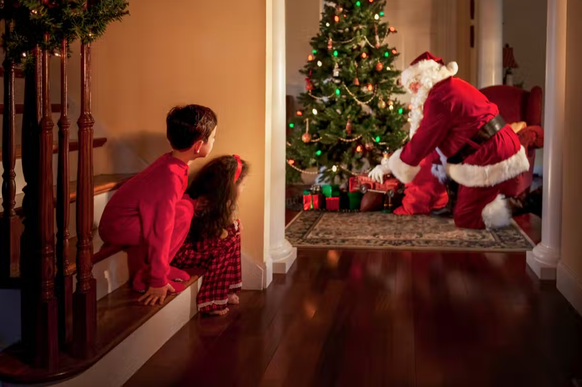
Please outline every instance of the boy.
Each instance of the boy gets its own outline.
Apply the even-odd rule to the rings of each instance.
[[[188,182],[189,162],[198,158],[206,157],[212,150],[216,134],[217,120],[215,113],[210,109],[196,104],[174,108],[167,114],[167,136],[173,151],[158,158],[155,162],[122,186],[113,196],[105,208],[99,227],[99,233],[104,242],[125,247],[128,255],[134,290],[145,293],[139,300],[148,305],[163,304],[168,291],[178,293],[184,290],[184,286],[175,280],[187,281],[189,277],[187,273],[175,268],[170,268],[170,263],[187,236],[193,215],[194,203],[185,193]]]

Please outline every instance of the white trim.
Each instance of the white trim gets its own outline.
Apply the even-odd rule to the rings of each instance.
[[[392,174],[400,181],[405,184],[411,183],[420,170],[420,166],[412,166],[407,164],[401,160],[400,156],[402,152],[402,148],[400,148],[390,157],[388,162],[389,168]]]
[[[202,308],[213,305],[226,305],[228,302],[228,298],[225,299],[216,301],[214,300],[200,304],[198,306],[198,311],[201,311]]]
[[[229,290],[231,289],[235,289],[242,288],[242,282],[239,282],[239,283],[232,285],[229,286]]]
[[[515,177],[529,170],[529,163],[525,149],[521,147],[520,151],[509,158],[505,160],[495,164],[483,166],[479,166],[467,164],[447,164],[447,173],[453,180],[462,185],[468,187],[491,187]]]
[[[562,294],[578,312],[582,316],[582,280],[576,277],[570,268],[561,262],[559,262],[557,270],[557,288]]]
[[[487,229],[496,229],[506,227],[511,224],[511,211],[507,202],[507,201],[503,195],[498,195],[494,200],[485,206],[482,212],[482,218],[484,222]]]

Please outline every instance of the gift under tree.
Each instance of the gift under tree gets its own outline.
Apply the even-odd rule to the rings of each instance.
[[[305,75],[306,89],[298,98],[302,108],[288,124],[293,129],[288,137],[287,158],[288,162],[287,177],[289,182],[301,182],[301,173],[310,168],[316,167],[317,173],[322,172],[323,181],[336,183],[347,182],[349,177],[362,171],[367,164],[379,162],[384,151],[400,147],[407,135],[402,129],[408,118],[408,109],[393,96],[404,92],[397,82],[400,74],[392,65],[398,54],[397,49],[388,45],[388,37],[398,31],[384,21],[385,0],[336,0],[326,2],[320,23],[320,32],[311,40],[312,52],[306,53],[307,63],[301,72]]]

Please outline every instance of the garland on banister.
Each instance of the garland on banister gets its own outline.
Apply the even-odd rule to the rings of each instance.
[[[128,9],[129,3],[124,0],[23,0],[15,1],[5,0],[0,2],[0,19],[13,21],[13,28],[10,36],[3,36],[3,45],[8,57],[14,60],[15,64],[23,64],[26,70],[32,62],[31,52],[38,44],[41,48],[55,53],[59,51],[63,40],[67,40],[69,45],[78,39],[83,43],[90,43],[103,36],[108,25],[115,21],[119,21],[129,13]],[[49,33],[49,42],[45,43],[44,35]]]

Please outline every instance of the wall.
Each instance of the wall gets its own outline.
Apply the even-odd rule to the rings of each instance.
[[[287,94],[297,96],[304,91],[305,81],[305,76],[299,73],[307,61],[307,57],[312,49],[309,42],[319,31],[320,5],[318,1],[312,0],[286,0],[286,38]]]
[[[579,283],[578,295],[579,307],[582,307],[582,239],[579,232],[582,228],[582,207],[580,203],[580,192],[582,192],[582,173],[580,173],[580,165],[582,165],[582,130],[580,108],[582,104],[582,75],[579,70],[579,65],[582,60],[582,47],[579,42],[579,38],[582,34],[582,0],[570,0],[568,4],[566,76],[566,102],[564,142],[563,175],[562,228],[562,259],[561,264],[565,266],[569,272]],[[559,273],[558,286],[560,287],[561,278]]]
[[[170,108],[178,104],[197,103],[212,107],[217,112],[219,123],[216,143],[212,156],[237,153],[250,162],[252,169],[240,206],[240,217],[244,225],[243,252],[258,263],[264,261],[265,175],[265,65],[266,3],[261,0],[250,0],[242,2],[229,1],[227,6],[220,1],[166,0],[163,5],[155,0],[131,1],[130,10],[131,14],[120,23],[112,24],[105,37],[93,46],[93,105],[94,115],[114,145],[109,170],[118,171],[125,169],[122,146],[148,164],[170,149],[165,137],[165,117]],[[198,169],[204,161],[193,162],[191,169]]]
[[[524,82],[525,89],[530,89],[535,86],[540,86],[543,90],[545,83],[546,30],[547,22],[547,0],[505,0],[503,12],[504,21],[503,26],[503,34],[504,44],[508,44],[514,48],[514,55],[519,68],[514,70],[514,82]]]

